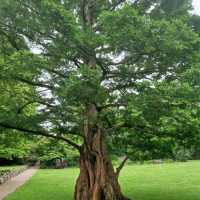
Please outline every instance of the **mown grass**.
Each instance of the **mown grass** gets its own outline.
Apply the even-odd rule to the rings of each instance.
[[[152,165],[136,165],[126,166],[123,170],[120,177],[120,182],[124,193],[131,198],[135,200],[200,200],[200,161],[191,161],[193,162],[181,163],[170,164]],[[9,196],[6,200],[71,200],[73,196],[74,183],[78,173],[78,169],[70,168],[71,169],[57,170],[41,170],[27,183],[19,189],[14,193]]]

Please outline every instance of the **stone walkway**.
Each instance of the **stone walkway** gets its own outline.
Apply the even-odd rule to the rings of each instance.
[[[1,185],[0,186],[0,200],[2,200],[9,194],[13,192],[19,187],[21,186],[28,180],[37,172],[38,168],[36,167],[32,168],[30,168],[26,170],[17,176],[13,178],[10,180],[9,180],[5,183]]]

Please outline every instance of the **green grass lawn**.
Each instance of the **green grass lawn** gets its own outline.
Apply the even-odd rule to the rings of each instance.
[[[191,161],[193,162],[171,164],[155,165],[138,165],[126,166],[123,170],[120,177],[120,182],[124,193],[131,198],[135,200],[200,200],[200,161]],[[71,169],[57,170],[40,170],[30,181],[8,197],[6,200],[71,200],[73,196],[73,190],[76,177],[78,173],[78,169],[69,168]]]

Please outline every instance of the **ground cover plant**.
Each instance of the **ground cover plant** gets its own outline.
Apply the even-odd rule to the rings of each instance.
[[[19,166],[21,165],[17,166],[0,166],[0,176],[1,176],[10,172],[15,171],[19,169],[25,167],[23,166]]]
[[[9,166],[11,165],[7,166],[0,166],[0,170],[8,170],[6,169],[10,170],[14,170],[22,167],[21,165],[17,165]]]

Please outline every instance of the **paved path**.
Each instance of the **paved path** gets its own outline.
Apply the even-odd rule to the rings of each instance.
[[[11,179],[4,183],[5,184],[0,185],[0,200],[2,200],[9,194],[13,192],[19,187],[21,186],[28,180],[32,177],[32,175],[36,173],[38,169],[37,167],[33,167],[35,168],[30,168],[26,170],[17,176]]]

